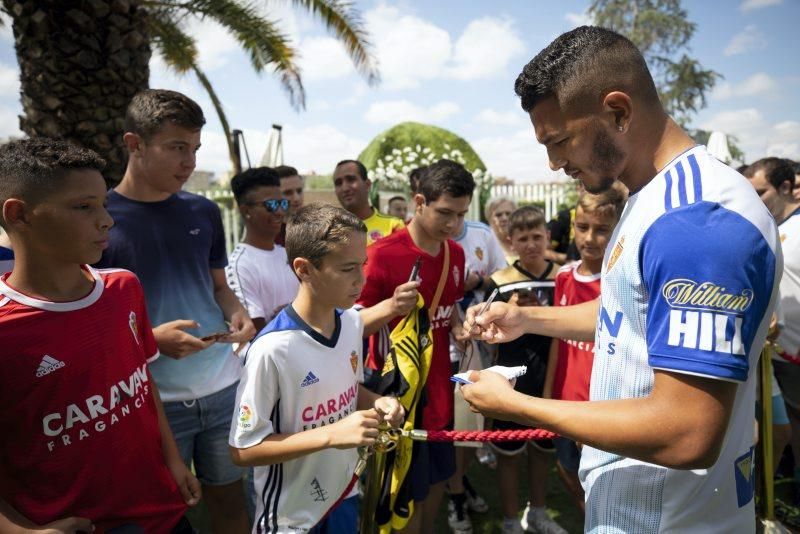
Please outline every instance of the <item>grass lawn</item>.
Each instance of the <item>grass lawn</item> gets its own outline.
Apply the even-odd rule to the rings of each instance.
[[[492,534],[501,532],[502,516],[500,512],[500,499],[496,481],[495,472],[475,461],[470,468],[468,475],[472,484],[489,504],[490,510],[485,514],[473,514],[473,533],[478,534]],[[553,456],[553,466],[550,470],[548,482],[548,508],[552,517],[570,533],[579,533],[583,531],[583,519],[563,487],[554,466],[555,456]],[[202,502],[187,514],[193,526],[203,534],[211,532],[208,514]],[[436,533],[446,534],[450,532],[447,523],[446,505],[444,502],[436,526]],[[522,508],[527,498],[527,476],[520,476],[520,501]]]

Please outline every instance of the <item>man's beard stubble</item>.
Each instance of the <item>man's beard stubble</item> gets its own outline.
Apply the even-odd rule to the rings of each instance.
[[[601,126],[597,125],[595,131],[595,136],[592,147],[591,162],[598,176],[599,180],[597,184],[589,184],[582,182],[586,191],[592,194],[598,194],[610,189],[615,180],[618,178],[618,171],[620,164],[625,158],[625,153],[617,146],[609,135]]]

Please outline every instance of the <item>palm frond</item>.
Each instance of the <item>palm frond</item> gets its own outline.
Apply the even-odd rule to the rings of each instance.
[[[190,2],[172,4],[173,8],[178,7],[202,18],[210,18],[232,33],[234,37],[248,55],[255,71],[260,73],[271,66],[280,78],[282,85],[287,92],[293,107],[301,109],[305,107],[305,94],[299,68],[296,64],[297,54],[286,36],[276,28],[275,24],[261,15],[252,3],[244,3],[233,0],[195,0]],[[162,7],[169,3],[161,2]]]
[[[343,44],[357,71],[365,77],[370,85],[376,85],[380,79],[376,60],[371,52],[372,45],[369,40],[369,35],[364,27],[360,12],[349,2],[337,0],[293,0],[293,3],[317,16],[325,25]]]

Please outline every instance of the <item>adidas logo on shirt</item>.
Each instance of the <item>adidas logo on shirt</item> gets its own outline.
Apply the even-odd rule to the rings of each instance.
[[[56,370],[65,366],[64,362],[56,359],[48,355],[45,355],[40,363],[38,368],[36,372],[36,377],[41,377],[46,375]]]
[[[309,372],[301,383],[301,387],[306,387],[314,384],[320,381],[319,380],[313,373],[314,372],[309,371]]]

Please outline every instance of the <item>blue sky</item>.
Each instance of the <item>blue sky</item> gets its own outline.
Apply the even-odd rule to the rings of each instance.
[[[587,1],[467,1],[356,0],[371,37],[383,80],[377,87],[370,87],[357,75],[343,49],[315,19],[279,0],[266,3],[269,15],[278,19],[299,50],[307,94],[307,110],[295,112],[274,76],[256,76],[231,38],[211,22],[189,21],[187,29],[198,38],[202,64],[220,95],[233,128],[243,129],[252,158],[261,158],[272,122],[284,125],[285,160],[305,172],[330,173],[337,160],[354,157],[380,132],[403,120],[420,120],[449,129],[469,140],[493,174],[523,181],[547,181],[563,177],[548,170],[543,149],[537,145],[531,127],[514,94],[513,83],[522,66],[557,35],[586,21]],[[698,26],[689,52],[703,64],[724,76],[708,99],[708,106],[696,116],[692,125],[736,135],[749,161],[771,154],[800,159],[800,30],[800,0],[683,0],[690,18]],[[156,55],[151,62],[151,86],[181,90],[201,103],[208,118],[197,168],[221,172],[229,168],[221,130],[208,98],[192,76],[178,77],[168,71]],[[0,138],[19,134],[17,116],[20,112],[18,73],[9,24],[0,31]]]

